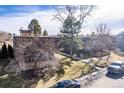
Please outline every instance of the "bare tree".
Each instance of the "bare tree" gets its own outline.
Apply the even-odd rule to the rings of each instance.
[[[29,77],[35,76],[39,76],[39,75],[43,77],[48,78],[53,75],[55,74],[55,72],[58,68],[59,64],[58,59],[54,56],[55,46],[54,38],[44,37],[37,37],[31,38],[33,37],[30,37],[26,38],[16,38],[14,39],[15,43],[14,41],[15,49],[14,47],[15,51],[15,56],[17,63],[18,61],[19,68],[22,73],[24,72],[25,75]]]
[[[63,23],[64,23],[64,22],[68,16],[72,16],[76,18],[78,21],[79,19],[79,21],[81,24],[82,25],[84,21],[84,19],[88,16],[90,16],[91,12],[94,10],[95,6],[93,5],[77,5],[79,6],[73,5],[66,5],[64,6],[56,6],[54,7],[57,12],[57,15],[56,13],[55,18]]]
[[[92,11],[94,10],[95,6],[91,5],[77,5],[79,6],[73,5],[66,5],[64,6],[55,6],[55,9],[57,13],[55,13],[57,14],[53,17],[62,23],[63,25],[62,29],[61,30],[61,34],[62,32],[64,37],[65,36],[64,38],[66,38],[65,41],[65,42],[70,50],[70,54],[72,58],[74,50],[75,43],[74,45],[75,40],[75,36],[76,38],[81,31],[79,30],[81,29],[83,24],[84,24],[86,18],[91,15]],[[77,44],[76,48],[78,46]],[[67,43],[68,42],[69,40],[69,43]]]
[[[33,69],[33,74],[36,74],[34,73],[38,74],[37,71],[37,69],[39,69],[39,65],[43,65],[41,66],[40,67],[42,70],[47,69],[47,73],[46,71],[45,74],[43,73],[45,72],[41,72],[45,75],[46,74],[47,75],[51,73],[52,73],[51,71],[53,71],[53,73],[54,74],[54,70],[57,69],[58,64],[56,58],[54,57],[54,53],[55,47],[54,43],[52,39],[50,40],[51,39],[46,39],[42,40],[42,43],[39,38],[38,39],[34,39],[32,43],[31,45],[30,43],[30,45],[26,47],[25,52],[25,62],[32,63],[32,62],[34,63],[33,66],[32,71]]]
[[[100,58],[98,62],[102,59],[103,53],[104,50],[109,52],[108,55],[106,63],[109,59],[110,55],[110,54],[113,49],[114,49],[114,45],[113,38],[111,35],[110,31],[111,31],[108,25],[106,24],[100,23],[96,28],[96,33],[97,37],[96,35],[97,39],[97,45],[95,46],[99,51],[100,49]]]

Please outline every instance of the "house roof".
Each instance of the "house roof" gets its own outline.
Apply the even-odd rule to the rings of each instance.
[[[20,30],[20,32],[33,32],[30,30]]]

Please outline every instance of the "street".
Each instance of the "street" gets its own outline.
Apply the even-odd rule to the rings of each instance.
[[[91,86],[88,87],[90,88],[124,88],[124,75],[120,74],[122,75],[112,74],[106,72],[106,74],[105,74],[100,78],[94,81]]]

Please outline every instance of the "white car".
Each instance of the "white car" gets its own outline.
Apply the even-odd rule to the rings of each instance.
[[[120,74],[124,73],[124,62],[122,61],[115,61],[111,63],[107,68],[108,72],[113,73]]]

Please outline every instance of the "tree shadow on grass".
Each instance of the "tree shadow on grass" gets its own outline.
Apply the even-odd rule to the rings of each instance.
[[[61,77],[62,79],[63,75],[64,77],[65,71],[62,63],[59,68],[56,72],[57,76],[55,79],[56,81],[60,80]]]
[[[65,61],[64,63],[60,63],[64,65],[65,65],[69,67],[71,67],[72,63],[71,61]]]

